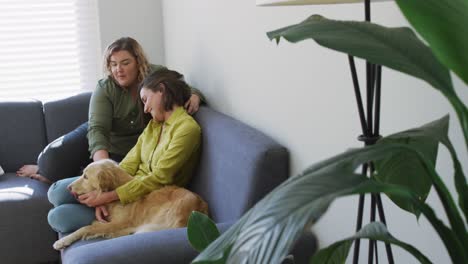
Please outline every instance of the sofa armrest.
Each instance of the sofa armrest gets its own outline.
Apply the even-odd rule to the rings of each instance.
[[[202,153],[200,162],[189,188],[206,200],[210,209],[210,214],[215,222],[225,222],[234,221],[238,219],[257,202],[278,185],[287,179],[289,174],[289,154],[286,148],[262,132],[241,122],[203,105],[194,117],[202,128]]]

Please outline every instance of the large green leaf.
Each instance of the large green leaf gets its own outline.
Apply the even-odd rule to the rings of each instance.
[[[432,137],[442,143],[449,151],[452,158],[454,169],[454,179],[459,198],[459,204],[465,216],[465,223],[468,219],[468,187],[463,170],[452,143],[449,139],[447,133],[449,117],[445,116],[444,118],[426,125],[427,129],[424,130],[425,135]],[[438,178],[433,179],[434,186],[439,195],[446,211],[454,211],[456,207],[451,200],[448,199],[449,195],[448,191]],[[412,137],[418,137],[422,131],[416,129],[407,131],[407,134]],[[449,214],[449,219],[452,225],[457,226],[456,224],[464,221],[461,219],[451,219]],[[468,245],[468,241],[464,242]],[[463,232],[460,229],[459,232]]]
[[[193,211],[190,216],[187,227],[187,233],[189,241],[193,248],[200,252],[205,249],[208,245],[220,236],[220,233],[215,224],[208,216],[197,211]]]
[[[407,141],[411,142],[415,139],[424,139],[428,145],[432,142],[441,142],[449,151],[452,157],[454,168],[454,173],[455,185],[459,194],[459,204],[467,220],[468,190],[465,176],[462,168],[452,144],[448,137],[449,116],[447,115],[440,119],[436,120],[418,128],[408,130],[388,136],[392,140],[381,140],[378,144]],[[407,145],[418,152],[417,154],[425,157],[428,162],[422,163],[421,160],[410,160],[424,167],[417,167],[426,171],[418,170],[420,179],[430,179],[431,183],[434,187],[443,205],[448,218],[458,240],[464,245],[468,245],[468,239],[465,226],[463,219],[459,216],[457,208],[448,190],[439,177],[432,173],[434,166],[432,165],[434,160],[431,151],[424,151],[432,147],[427,148],[418,144],[410,144]],[[416,211],[426,211],[425,215],[429,218],[432,217],[432,223],[435,229],[441,230],[440,236],[442,237],[444,227],[440,225],[424,205],[415,206]],[[413,177],[413,175],[406,173],[402,169],[396,178],[405,177]],[[389,194],[389,197],[393,200],[405,204],[407,203]],[[406,161],[402,161],[403,164],[396,165],[397,171],[400,167],[399,166],[405,167]],[[388,173],[384,170],[391,170],[392,168],[380,168],[380,172]],[[416,193],[422,202],[426,200],[421,197],[416,188]],[[412,156],[417,153],[406,154],[403,156]],[[407,206],[414,206],[412,200]],[[376,163],[381,164],[385,159],[384,159]],[[412,189],[415,186],[406,185]],[[427,165],[431,169],[426,169]],[[382,177],[377,174],[377,178]],[[448,242],[451,238],[446,239]]]
[[[376,162],[376,168],[378,172],[375,178],[383,182],[405,186],[412,190],[417,195],[421,201],[425,201],[428,195],[432,185],[431,178],[416,152],[403,149],[400,152],[380,161]],[[432,136],[432,130],[433,128],[432,123],[416,129],[401,132],[391,135],[379,140],[377,144],[397,143],[406,144],[419,151],[419,153],[424,154],[429,161],[433,164],[433,168],[435,168],[439,142],[438,139]],[[405,210],[410,211],[413,206],[406,201],[390,196],[393,202],[401,208]],[[446,135],[448,132],[448,117],[435,122],[442,122],[439,126],[446,128],[440,132]]]
[[[294,242],[301,233],[306,223],[318,221],[325,212],[333,200],[339,197],[353,194],[372,193],[383,193],[411,201],[414,207],[412,211],[416,212],[419,210],[425,215],[441,237],[454,263],[468,263],[466,244],[461,241],[466,241],[467,234],[463,222],[459,223],[461,218],[447,190],[433,168],[433,163],[427,159],[424,155],[404,144],[386,143],[360,149],[354,149],[313,165],[298,176],[290,178],[270,193],[243,216],[239,222],[234,225],[224,234],[214,242],[193,261],[197,263],[205,263],[205,261],[215,261],[227,256],[228,262],[237,263],[279,263],[288,253]],[[434,215],[431,209],[409,190],[403,187],[376,181],[354,172],[363,163],[385,159],[403,149],[415,151],[424,163],[424,167],[429,173],[434,184],[439,186],[441,198],[446,202],[450,214],[451,224],[455,226],[453,231]],[[444,130],[436,126],[444,125],[442,121],[433,123],[434,130]]]
[[[378,186],[382,184],[375,181],[370,181],[363,175],[355,174],[353,169],[347,164],[342,163],[337,168],[338,172],[325,166],[307,171],[303,174],[290,179],[268,195],[262,200],[242,218],[240,222],[234,225],[229,235],[224,234],[197,257],[193,263],[202,263],[208,260],[217,260],[223,256],[225,247],[231,247],[231,253],[227,262],[238,263],[278,263],[286,256],[291,245],[298,237],[308,221],[314,222],[320,218],[334,199],[361,190],[375,191],[374,185]],[[345,159],[352,162],[358,149],[337,156],[335,162]],[[373,155],[369,153],[367,157],[359,160],[363,162],[370,160]],[[399,187],[394,187],[396,191]]]
[[[291,42],[295,43],[307,39],[313,39],[320,45],[358,57],[363,58],[375,64],[383,65],[425,80],[444,94],[453,94],[454,92],[449,72],[435,57],[429,48],[421,41],[416,36],[411,29],[404,27],[390,28],[367,22],[345,21],[331,20],[319,15],[312,15],[301,23],[276,30],[267,33],[269,38],[278,40],[282,37]]]
[[[329,246],[321,250],[314,255],[310,264],[324,264],[345,263],[352,242],[357,239],[367,239],[376,240],[396,245],[401,247],[410,253],[422,263],[432,263],[429,259],[415,248],[414,247],[395,238],[390,234],[384,224],[376,221],[365,226],[353,236],[343,240],[336,242]]]
[[[425,216],[429,221],[436,231],[446,247],[447,251],[448,251],[453,263],[466,263],[468,260],[468,246],[465,241],[467,240],[467,235],[466,230],[459,233],[458,234],[458,230],[464,228],[453,228],[452,230],[443,223],[435,214],[431,207],[426,204],[419,201],[415,201],[415,207],[418,207]]]
[[[468,44],[468,1],[462,0],[401,0],[396,1],[402,12],[419,34],[428,42],[437,58],[445,65],[452,70],[468,85],[468,52],[465,51]]]
[[[468,194],[468,190],[465,177],[462,168],[455,151],[448,137],[449,115],[429,123],[421,127],[409,130],[392,135],[387,138],[393,139],[390,141],[383,140],[378,144],[384,144],[396,142],[403,140],[421,139],[426,138],[429,145],[430,139],[440,142],[447,147],[451,155],[454,166],[454,176],[456,188],[459,193],[459,204],[466,217],[467,216]],[[416,151],[417,154],[424,157],[427,162],[422,163],[419,160],[418,164],[422,165],[427,173],[420,171],[420,177],[429,178],[437,193],[444,207],[444,209],[455,233],[465,246],[468,251],[468,238],[466,229],[463,220],[459,214],[455,203],[450,193],[440,178],[434,172],[434,166],[430,152],[425,152],[423,147],[412,144],[408,144],[409,147]],[[415,208],[421,211],[421,205]],[[376,163],[379,164],[382,160]]]
[[[416,37],[412,30],[408,28],[390,28],[367,22],[344,21],[330,20],[318,15],[313,15],[301,23],[275,30],[267,33],[268,37],[279,41],[282,37],[289,41],[294,43],[308,39],[312,39],[322,46],[368,60],[373,63],[385,66],[411,75],[426,81],[443,94],[453,106],[459,118],[464,132],[465,144],[468,148],[468,111],[465,105],[458,97],[454,90],[448,69],[438,61],[429,47]]]

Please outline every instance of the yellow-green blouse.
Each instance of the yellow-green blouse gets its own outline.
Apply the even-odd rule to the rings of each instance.
[[[199,155],[201,136],[201,129],[194,119],[187,113],[183,107],[177,107],[166,121],[162,123],[151,120],[138,139],[136,144],[119,164],[121,168],[134,177],[134,179],[116,189],[118,195],[121,202],[125,204],[137,200],[141,197],[154,190],[161,188],[166,185],[174,185],[183,186],[187,184],[198,161]]]

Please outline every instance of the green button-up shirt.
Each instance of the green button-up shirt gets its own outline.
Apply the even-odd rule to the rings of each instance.
[[[201,134],[201,129],[194,119],[187,113],[183,107],[177,107],[168,119],[163,123],[158,122],[151,120],[139,138],[137,143],[120,163],[120,167],[135,178],[134,179],[116,189],[119,198],[122,203],[128,203],[136,200],[154,190],[161,188],[166,185],[172,185],[185,186],[190,179],[199,157]]]

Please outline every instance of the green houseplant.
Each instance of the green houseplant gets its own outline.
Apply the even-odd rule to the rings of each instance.
[[[291,247],[306,226],[319,220],[334,199],[343,196],[367,193],[382,193],[390,197],[398,206],[418,217],[422,214],[427,218],[442,240],[453,263],[468,263],[468,234],[466,228],[468,216],[468,189],[465,176],[453,146],[448,137],[449,116],[445,116],[428,124],[385,137],[372,146],[350,150],[310,166],[300,174],[289,179],[270,193],[250,210],[235,224],[219,238],[214,227],[207,219],[195,214],[189,222],[189,239],[195,243],[199,251],[203,250],[193,263],[280,263],[288,253]],[[464,152],[468,144],[468,111],[466,105],[459,99],[452,85],[449,69],[459,76],[464,82],[468,84],[468,54],[463,50],[468,44],[468,0],[396,0],[399,7],[408,20],[429,45],[424,44],[410,28],[389,28],[366,22],[342,21],[330,20],[318,15],[313,15],[301,23],[269,32],[268,37],[277,41],[283,38],[291,42],[297,42],[311,38],[321,45],[420,78],[442,93],[454,108],[461,125],[465,141]],[[312,259],[312,263],[344,263],[352,243],[357,237],[382,241],[402,247],[422,263],[431,263],[429,259],[412,246],[394,238],[382,223],[374,222],[364,227],[358,232],[319,251]],[[447,148],[453,161],[455,186],[458,194],[457,204],[435,169],[437,147],[441,144]],[[449,221],[449,226],[442,222],[425,200],[432,185],[435,189]],[[375,172],[369,178],[355,172],[359,167],[370,162],[375,165]]]

